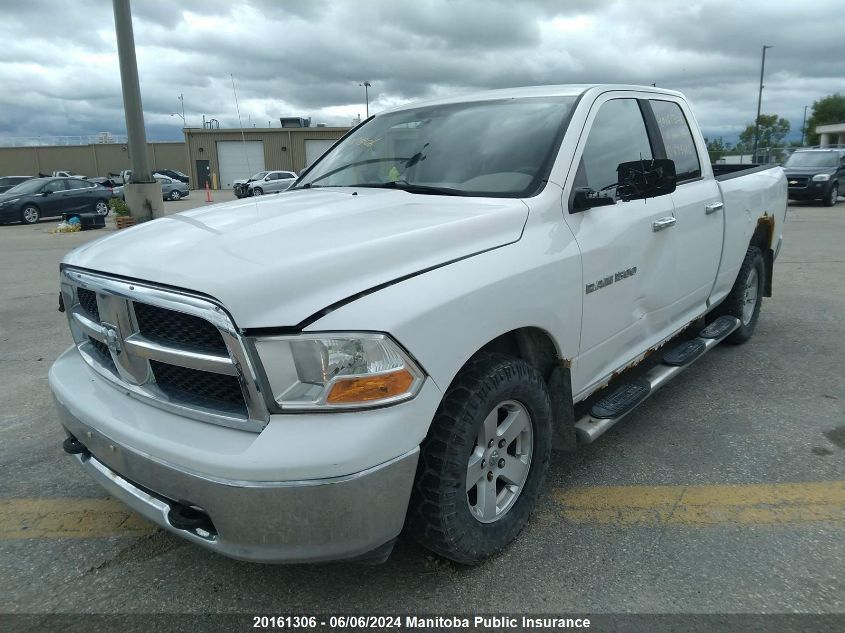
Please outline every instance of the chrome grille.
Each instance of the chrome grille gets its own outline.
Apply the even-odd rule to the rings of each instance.
[[[788,188],[792,189],[801,188],[806,188],[809,183],[809,176],[792,176],[787,178],[788,184]]]
[[[201,297],[66,268],[62,272],[62,295],[74,340],[84,360],[101,375],[131,395],[184,416],[247,430],[260,431],[267,422],[268,414],[242,340],[226,312],[218,305]]]

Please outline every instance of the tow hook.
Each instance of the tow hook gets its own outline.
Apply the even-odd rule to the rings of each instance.
[[[69,436],[62,442],[62,447],[65,452],[72,455],[81,454],[89,454],[88,449],[78,440],[74,436]]]

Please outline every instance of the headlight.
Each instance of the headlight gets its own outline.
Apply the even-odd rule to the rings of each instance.
[[[828,174],[819,174],[814,176],[813,176],[812,180],[815,182],[822,182],[829,181],[830,179],[830,175]]]
[[[340,409],[381,406],[407,400],[416,395],[424,380],[424,373],[391,338],[383,334],[357,333],[320,333],[255,339],[255,346],[264,369],[275,401],[283,409]]]

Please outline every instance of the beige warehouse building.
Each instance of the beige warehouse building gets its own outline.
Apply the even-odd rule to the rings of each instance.
[[[157,142],[148,144],[148,158],[152,170],[169,169],[181,171],[191,176],[191,187],[204,187],[206,180],[219,188],[231,188],[232,182],[264,170],[285,170],[298,172],[318,158],[350,128],[310,127],[292,128],[212,129],[184,129],[185,142]],[[0,176],[49,174],[54,171],[65,170],[91,177],[109,175],[131,167],[127,145],[119,143],[102,143],[85,145],[53,146],[0,147]]]
[[[350,128],[310,127],[296,128],[260,128],[236,129],[184,129],[187,148],[186,154],[190,163],[184,171],[189,174],[192,183],[197,183],[202,188],[207,180],[223,189],[230,189],[234,180],[246,178],[259,171],[268,170],[284,170],[298,172],[316,160]]]

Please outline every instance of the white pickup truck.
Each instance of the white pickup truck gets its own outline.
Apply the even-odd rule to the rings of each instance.
[[[197,544],[231,557],[264,562],[385,559],[402,528],[434,552],[464,564],[480,563],[516,538],[541,495],[553,445],[566,451],[593,440],[702,354],[723,340],[740,344],[753,335],[763,297],[771,294],[773,262],[781,245],[788,187],[780,166],[760,166],[715,174],[691,110],[680,93],[637,85],[524,87],[422,103],[369,117],[309,168],[286,195],[229,202],[157,219],[73,250],[60,266],[61,296],[75,344],[52,365],[50,381],[66,436],[63,446],[111,494],[157,524]]]

